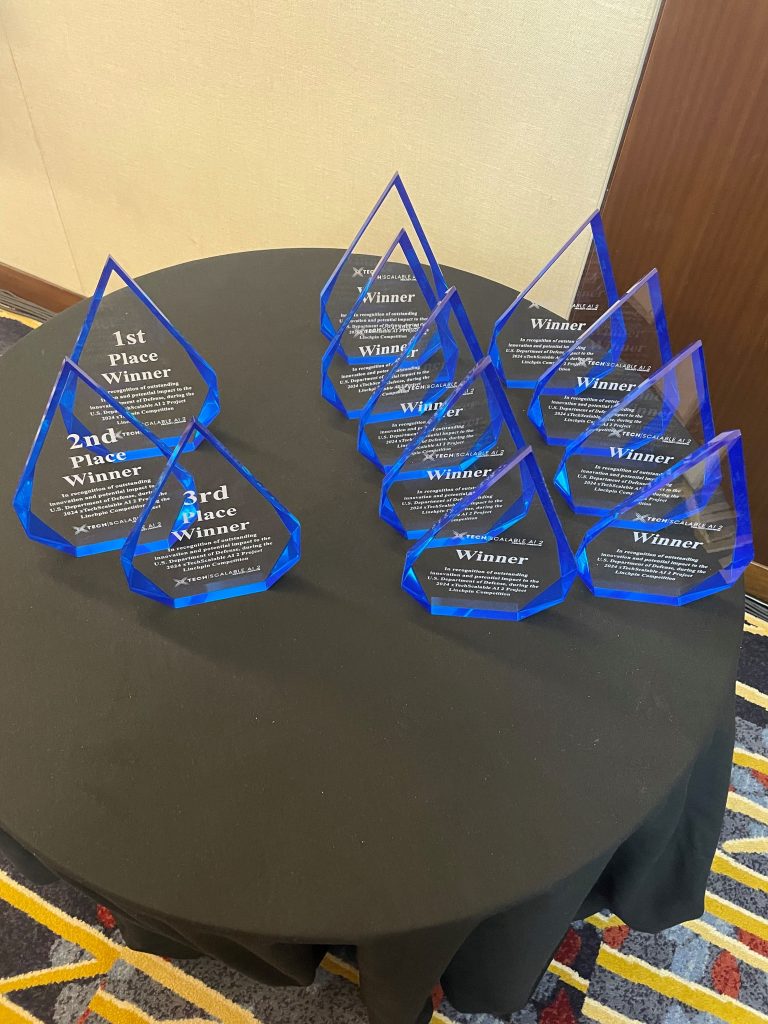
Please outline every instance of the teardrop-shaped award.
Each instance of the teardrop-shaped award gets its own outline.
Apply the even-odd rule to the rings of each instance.
[[[358,426],[358,450],[383,472],[393,465],[476,363],[482,358],[482,353],[456,289],[451,287],[399,358],[389,369],[361,413]]]
[[[591,215],[522,291],[499,318],[494,326],[489,353],[507,387],[532,389],[541,375],[568,350],[581,335],[619,299],[601,217],[596,211]]]
[[[110,256],[106,262],[89,306],[71,357],[100,387],[111,395],[149,430],[172,448],[192,417],[207,426],[219,412],[218,384],[214,370],[183,336],[132,278]],[[88,415],[95,422],[102,413],[107,424],[110,410],[96,403]],[[126,286],[106,295],[106,289],[115,278]],[[137,435],[134,440],[138,446],[144,441]]]
[[[418,256],[406,231],[402,230],[397,235],[371,274],[359,288],[359,292],[334,339],[325,351],[321,363],[321,390],[323,397],[350,418],[357,418],[390,366],[394,364],[429,317],[437,303],[433,289],[418,262]],[[409,271],[409,280],[402,283],[399,291],[384,290],[383,284],[392,277],[391,265],[394,254],[400,254]]]
[[[579,436],[596,421],[605,415],[672,357],[658,274],[655,269],[638,282],[579,338],[560,360],[542,375],[535,387],[528,410],[529,417],[547,443],[565,445]]]
[[[399,231],[405,227],[417,250],[416,261],[428,279],[435,295],[440,299],[447,289],[443,273],[437,261],[400,176],[396,173],[382,192],[320,294],[320,324],[322,333],[331,341],[335,337],[359,295],[359,287],[364,285]],[[377,286],[382,295],[396,296],[409,290],[411,268],[398,252],[391,252],[380,274]]]
[[[13,506],[29,538],[79,557],[120,548],[157,482],[170,451],[128,411],[69,359],[65,359],[52,391],[13,500]]]
[[[623,504],[587,532],[575,556],[580,575],[594,596],[681,606],[734,585],[754,556],[740,431],[723,432],[656,479],[650,486]]]
[[[715,433],[701,341],[697,342],[671,360],[628,395],[613,409],[567,447],[555,476],[555,483],[575,512],[603,515],[647,487],[661,474],[714,438]]]
[[[409,539],[421,538],[444,515],[524,446],[524,441],[490,357],[486,356],[477,364],[437,410],[423,429],[402,453],[383,478],[379,507],[380,517]]]
[[[181,437],[123,548],[121,560],[131,590],[177,609],[267,590],[300,559],[300,522],[204,427],[193,420]],[[175,500],[158,507],[158,500],[175,479]]]
[[[520,620],[564,600],[576,575],[575,561],[530,447],[525,448],[491,475],[438,522],[406,555],[402,587],[434,615]]]

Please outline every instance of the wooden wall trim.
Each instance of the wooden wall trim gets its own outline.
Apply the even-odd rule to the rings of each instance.
[[[0,263],[0,287],[53,312],[59,312],[70,307],[83,299],[81,295],[16,268]]]
[[[768,604],[768,567],[758,562],[752,562],[747,568],[745,575],[745,589],[748,594],[756,599]]]
[[[659,269],[673,351],[677,352],[701,338],[704,347],[716,429],[741,429],[743,437],[757,563],[768,566],[768,473],[765,469],[765,382],[768,363],[768,205],[765,200],[768,183],[768,47],[768,2],[731,0],[727,3],[703,3],[699,0],[665,0],[602,210],[616,281],[621,293],[655,266]]]

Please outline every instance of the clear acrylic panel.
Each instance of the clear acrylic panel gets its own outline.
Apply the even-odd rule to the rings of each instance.
[[[547,443],[565,445],[579,436],[597,420],[605,415],[672,357],[657,270],[653,270],[636,284],[598,320],[585,333],[537,382],[529,406],[529,417]]]
[[[158,437],[173,447],[189,419],[194,417],[207,426],[220,411],[217,376],[207,362],[187,341],[147,295],[110,256],[106,262],[90,304],[71,357],[83,370]],[[96,402],[87,414],[95,420],[102,414],[105,428],[109,426],[112,413],[108,406]],[[127,444],[141,447],[145,439],[137,433]],[[106,295],[107,288],[118,281],[126,286]]]
[[[525,445],[491,358],[487,355],[471,371],[431,417],[424,428],[402,453],[383,478],[379,506],[379,516],[407,538],[416,539],[424,535],[444,515]]]
[[[703,351],[701,342],[697,342],[671,360],[628,395],[613,409],[568,446],[555,475],[555,483],[575,512],[603,515],[651,484],[655,479],[715,436]]]
[[[497,470],[449,512],[407,553],[401,586],[433,614],[450,616],[520,620],[563,601],[577,575],[574,559],[530,447],[526,448]]]
[[[360,286],[364,285],[401,228],[406,230],[417,249],[417,263],[422,267],[436,298],[441,298],[447,289],[444,277],[399,174],[395,174],[379,197],[321,292],[320,299],[320,324],[322,333],[330,340],[335,337],[358,295]],[[392,252],[380,274],[378,287],[382,293],[400,293],[409,282],[411,270],[400,252]]]
[[[483,357],[471,325],[455,288],[451,288],[396,362],[388,371],[360,414],[358,429],[358,450],[383,471],[392,466],[475,364]]]
[[[192,420],[166,464],[156,486],[125,544],[120,558],[131,590],[177,609],[267,590],[300,559],[300,522],[207,430]],[[178,480],[173,501],[159,505],[161,497],[171,481]]]
[[[577,230],[503,313],[494,326],[489,353],[507,387],[533,388],[539,378],[619,298],[615,283],[600,213],[595,211]]]
[[[576,554],[578,571],[591,592],[597,596],[680,606],[724,589],[736,582],[754,556],[741,437],[738,430],[722,433],[658,478],[648,487],[588,530]]]
[[[428,319],[437,304],[433,293],[417,262],[417,255],[406,232],[398,234],[361,290],[338,333],[324,354],[321,364],[321,392],[324,398],[350,418],[357,418],[372,394],[376,391],[387,371],[401,356],[415,335]],[[413,283],[402,286],[407,290],[397,293],[380,291],[380,275],[385,272],[393,252],[400,253],[412,269]]]
[[[76,556],[85,556],[120,548],[153,490],[169,453],[158,440],[68,358],[63,362],[14,495],[13,506],[29,538]],[[107,427],[101,415],[89,417],[87,411],[97,405],[111,411]],[[137,451],[136,438],[141,438],[143,451]],[[170,500],[164,493],[160,500]]]

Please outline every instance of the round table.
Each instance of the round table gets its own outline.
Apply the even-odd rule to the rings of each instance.
[[[70,352],[86,307],[81,303],[39,328],[0,361],[1,482],[3,673],[0,725],[0,828],[53,870],[145,924],[164,921],[177,937],[212,933],[255,937],[273,942],[371,944],[413,933],[464,935],[488,917],[548,894],[592,865],[602,865],[687,783],[721,725],[735,679],[743,602],[741,587],[680,609],[592,598],[578,581],[564,604],[521,623],[432,617],[400,589],[406,543],[376,516],[381,475],[355,451],[355,427],[320,398],[319,289],[339,258],[334,249],[247,252],[193,262],[147,275],[140,283],[218,372],[223,410],[211,429],[302,521],[302,561],[268,593],[178,611],[129,592],[116,553],[75,559],[27,540],[11,508],[11,497],[62,357]],[[483,345],[514,292],[496,283],[450,269]],[[527,392],[511,392],[511,401],[549,481],[561,451],[544,447],[524,415]],[[573,517],[555,497],[569,536],[576,543],[590,520]]]

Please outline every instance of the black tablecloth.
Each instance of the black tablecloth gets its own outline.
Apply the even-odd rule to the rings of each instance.
[[[508,1012],[523,1004],[571,919],[604,907],[640,930],[656,930],[698,915],[723,812],[732,748],[732,697],[741,625],[740,589],[679,610],[593,599],[578,585],[564,604],[522,624],[438,619],[428,615],[398,587],[405,544],[375,515],[380,476],[354,452],[354,430],[320,399],[317,294],[338,253],[302,250],[243,254],[171,268],[144,279],[151,295],[220,372],[223,411],[213,430],[303,520],[303,561],[268,594],[175,612],[128,593],[114,555],[75,560],[27,542],[9,508],[10,497],[60,359],[70,350],[84,310],[70,310],[30,336],[0,363],[0,419],[6,441],[0,452],[0,523],[5,571],[0,586],[6,667],[0,735],[0,820],[5,848],[39,878],[49,872],[72,881],[115,910],[128,943],[164,955],[211,954],[267,982],[306,984],[329,943],[357,945],[363,995],[375,1024],[404,1024],[428,1018],[428,993],[439,978],[457,1009]],[[483,342],[512,293],[498,285],[452,271]],[[572,541],[587,526],[559,506]],[[536,449],[549,478],[560,452]]]

